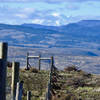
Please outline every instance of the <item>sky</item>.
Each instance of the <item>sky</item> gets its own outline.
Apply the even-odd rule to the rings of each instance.
[[[41,24],[44,25],[56,26],[65,25],[71,23],[77,22],[81,20],[100,20],[100,0],[0,0],[0,23],[16,25],[16,24],[19,25],[25,23]]]

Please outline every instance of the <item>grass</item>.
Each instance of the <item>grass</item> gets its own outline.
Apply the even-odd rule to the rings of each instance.
[[[52,100],[100,100],[100,76],[98,75],[96,75],[90,74],[80,70],[70,70],[70,71],[66,69],[67,70],[59,71],[58,73],[60,77],[59,76],[58,82],[54,83],[59,86],[60,86],[60,89],[54,89],[53,87],[53,91],[55,92],[55,95],[52,96]],[[49,78],[49,71],[43,71],[45,70],[39,71],[32,69],[28,71],[21,69],[20,70],[20,81],[22,80],[24,81],[23,96],[23,100],[26,100],[27,91],[31,91],[32,95],[32,100],[45,100],[45,97],[47,85]],[[7,86],[11,87],[11,69],[8,69],[7,80]]]
[[[36,73],[33,72],[32,69],[29,71],[23,70],[25,69],[20,69],[20,76],[19,74],[20,77],[19,78],[21,82],[23,80],[24,81],[23,90],[23,100],[26,100],[27,92],[27,91],[31,91],[32,95],[32,100],[40,100],[40,98],[45,97],[46,90],[48,81],[49,77],[48,79],[49,72],[47,71],[39,71]],[[8,69],[7,82],[7,86],[11,87],[11,69]]]

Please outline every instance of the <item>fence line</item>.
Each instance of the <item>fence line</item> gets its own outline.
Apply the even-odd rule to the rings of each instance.
[[[52,91],[53,79],[54,74],[52,73],[56,73],[54,72],[58,70],[57,69],[54,65],[54,59],[52,55],[51,60],[51,67],[49,77],[48,85],[46,95],[46,99],[44,100],[51,100],[52,96]]]
[[[41,70],[41,61],[44,60],[50,60],[52,63],[52,58],[44,58],[40,56],[42,55],[36,56],[30,56],[28,52],[26,58],[26,68],[24,69],[29,70],[31,66],[29,62],[30,59],[38,59],[38,69]]]
[[[0,100],[6,100],[6,78],[7,62],[7,58],[8,44],[6,43],[0,43]],[[19,82],[19,62],[13,62],[12,65],[12,78],[11,93],[11,100],[22,100],[23,90],[23,81]],[[49,58],[42,58],[40,54],[38,57],[39,63],[39,70],[41,70],[41,60],[49,60],[51,61],[51,65],[49,79],[48,86],[47,90],[48,88],[46,95],[46,100],[50,100],[52,96],[52,88],[53,80],[52,82],[53,76],[53,72],[54,74],[57,69],[54,65],[54,59],[53,57]],[[29,53],[27,53],[27,65],[26,67],[28,70],[29,66],[29,59],[31,58],[35,58],[38,56],[29,56]],[[27,93],[27,100],[31,100],[31,93],[29,90]]]

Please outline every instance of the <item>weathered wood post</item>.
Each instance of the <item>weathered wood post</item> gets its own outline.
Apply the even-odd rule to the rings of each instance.
[[[50,81],[49,85],[50,83],[50,87],[51,89],[52,77],[53,70],[54,64],[54,59],[52,55],[51,59],[51,63],[50,76]]]
[[[27,100],[31,100],[31,92],[29,91],[27,91]]]
[[[0,100],[6,100],[6,76],[7,62],[7,56],[8,44],[6,43],[0,43]]]
[[[48,83],[48,88],[46,96],[46,100],[51,100],[51,86],[50,85],[52,84]]]
[[[23,88],[23,81],[17,83],[16,96],[16,100],[22,100]]]
[[[19,82],[19,66],[20,66],[19,62],[13,62],[12,65],[12,79],[11,92],[11,100],[15,100],[16,94],[16,90],[17,82]]]
[[[52,67],[54,67],[54,57],[52,55],[51,60],[51,70],[52,72]]]
[[[28,59],[29,53],[27,51],[26,62],[26,70],[29,70],[29,57]]]
[[[39,57],[39,70],[41,70],[41,58],[40,60],[41,56],[40,54]]]

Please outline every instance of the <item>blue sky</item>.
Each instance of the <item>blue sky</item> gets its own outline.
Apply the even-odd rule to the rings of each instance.
[[[64,25],[70,23],[76,22],[82,20],[89,20],[93,19],[96,20],[100,20],[100,0],[0,0],[0,23],[13,24],[33,23],[38,24],[47,25],[51,25],[55,26]]]

